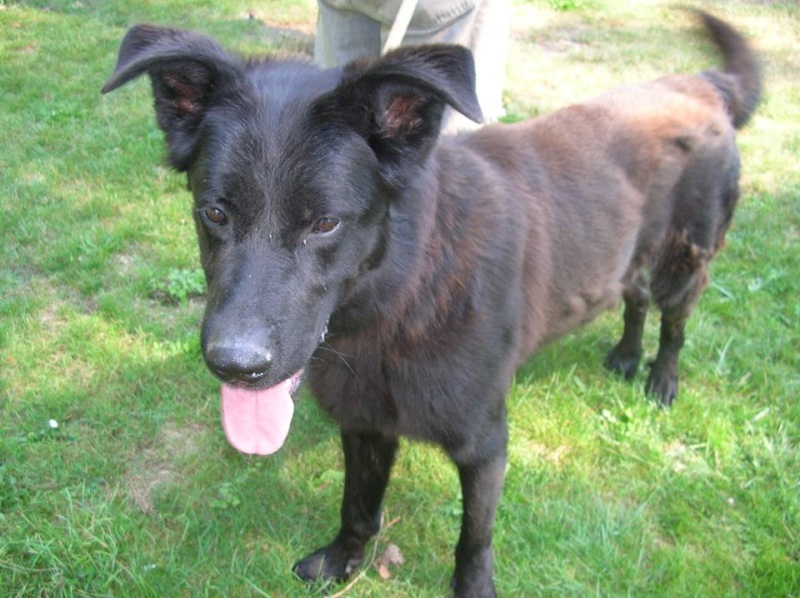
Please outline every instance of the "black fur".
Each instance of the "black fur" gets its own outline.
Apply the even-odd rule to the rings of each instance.
[[[648,378],[648,390],[666,405],[677,396],[677,364],[687,318],[707,279],[706,265],[720,247],[738,197],[739,160],[733,130],[748,120],[759,98],[760,81],[755,58],[741,36],[723,22],[706,15],[703,20],[725,55],[727,68],[698,76],[680,75],[610,92],[597,99],[527,123],[488,126],[469,136],[438,138],[443,111],[448,105],[479,121],[471,54],[461,47],[433,46],[397,50],[374,63],[324,71],[299,61],[245,61],[230,55],[204,35],[144,25],[132,28],[123,40],[116,71],[103,89],[107,92],[147,72],[152,82],[158,123],[165,133],[170,165],[188,174],[208,294],[202,333],[203,354],[210,369],[226,382],[257,389],[277,384],[304,367],[318,404],[340,425],[346,464],[341,529],[333,541],[294,565],[301,579],[344,578],[362,561],[366,541],[378,531],[381,504],[401,434],[442,445],[458,467],[465,505],[452,586],[458,596],[493,596],[492,528],[506,463],[506,393],[515,369],[540,347],[624,298],[626,329],[605,363],[630,378],[637,370],[650,291],[662,312],[661,344]]]

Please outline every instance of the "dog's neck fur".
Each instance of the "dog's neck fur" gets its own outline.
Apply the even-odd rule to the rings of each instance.
[[[403,320],[403,314],[413,313],[413,307],[421,296],[428,297],[443,290],[434,288],[434,284],[443,282],[426,278],[426,273],[433,270],[430,262],[453,241],[444,238],[436,220],[444,218],[442,203],[439,198],[438,165],[435,155],[414,177],[410,177],[401,193],[388,189],[390,193],[388,227],[384,234],[385,245],[379,249],[383,257],[352,287],[347,289],[342,305],[331,317],[330,328],[332,335],[357,335],[362,328],[370,327],[370,336],[374,336],[377,322],[384,343],[391,344],[393,338],[402,333],[400,322],[407,335],[416,325],[429,329],[436,324],[437,314],[433,311],[423,318],[416,314],[417,324]],[[437,270],[446,267],[448,263],[438,263]]]

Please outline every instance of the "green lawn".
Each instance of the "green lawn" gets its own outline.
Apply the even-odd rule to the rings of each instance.
[[[21,2],[0,2],[0,596],[300,596],[324,592],[294,580],[289,566],[336,532],[342,477],[338,432],[303,394],[287,445],[275,458],[242,457],[226,444],[218,419],[218,384],[202,364],[198,341],[203,289],[185,182],[163,166],[163,148],[145,79],[105,98],[98,91],[114,66],[119,41],[128,25],[146,21],[204,30],[240,52],[308,52],[313,43],[314,0],[117,2],[60,0]],[[519,372],[509,398],[511,418],[510,462],[496,529],[496,583],[502,596],[800,596],[800,77],[800,9],[795,1],[721,0],[701,3],[737,25],[756,45],[765,63],[766,99],[740,139],[743,155],[743,197],[726,247],[712,267],[713,280],[690,322],[682,364],[681,395],[671,410],[660,410],[644,397],[642,378],[630,385],[605,373],[601,360],[620,332],[619,313],[608,314],[541,353]],[[718,57],[687,15],[661,0],[516,0],[506,96],[510,118],[537,115],[620,83],[715,66]],[[460,518],[458,476],[443,454],[428,446],[405,443],[386,502],[386,527],[374,546],[377,556],[394,543],[406,558],[386,580],[372,567],[345,593],[349,596],[446,596]],[[654,354],[657,330],[652,317],[647,337],[649,356]]]

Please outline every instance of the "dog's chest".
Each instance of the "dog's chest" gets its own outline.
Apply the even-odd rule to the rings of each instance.
[[[471,434],[482,427],[482,422],[492,418],[502,404],[512,375],[513,361],[510,356],[513,346],[511,342],[501,344],[492,339],[446,348],[438,352],[420,352],[404,357],[391,356],[371,346],[371,351],[358,350],[344,343],[338,345],[336,355],[329,350],[319,351],[310,365],[310,385],[318,403],[344,430],[365,433],[381,433],[392,437],[405,436],[453,447],[461,446],[472,441]]]
[[[436,431],[436,417],[430,417],[436,410],[437,399],[420,384],[419,376],[404,376],[394,371],[388,371],[380,355],[362,355],[350,358],[340,355],[338,364],[327,359],[324,364],[316,360],[311,367],[310,385],[317,402],[337,423],[343,430],[367,433],[381,433],[391,436],[409,436],[435,439],[438,435]],[[405,379],[401,383],[398,378]]]

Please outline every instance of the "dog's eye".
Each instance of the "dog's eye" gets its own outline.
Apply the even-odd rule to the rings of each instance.
[[[339,226],[340,222],[337,218],[330,216],[325,216],[316,220],[312,226],[311,233],[318,234],[327,234],[332,232]]]
[[[218,208],[214,207],[204,209],[204,214],[206,218],[209,222],[218,226],[222,226],[228,223],[228,219],[224,212]]]

